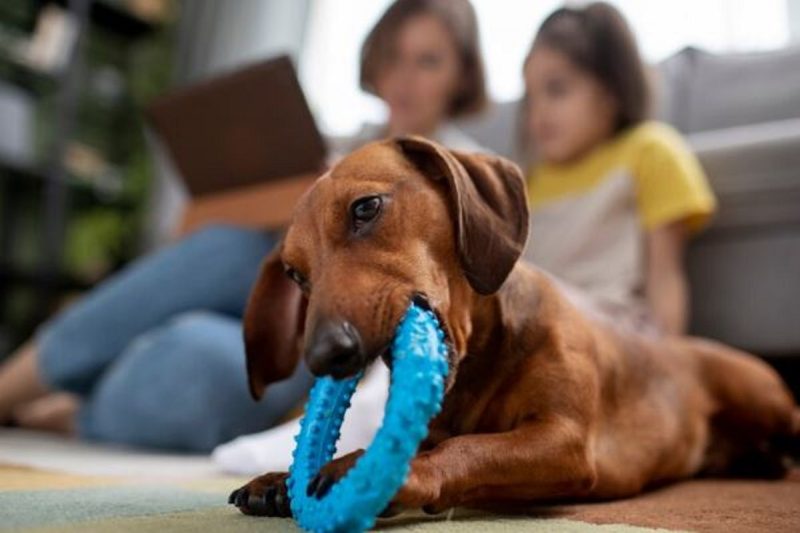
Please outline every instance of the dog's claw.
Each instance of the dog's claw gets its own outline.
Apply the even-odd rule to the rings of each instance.
[[[276,487],[272,486],[268,486],[264,491],[260,500],[260,503],[265,513],[270,516],[275,516],[277,515],[275,503],[275,498],[277,491]]]
[[[334,484],[336,480],[333,476],[327,474],[319,473],[309,482],[307,489],[307,496],[314,496],[319,499],[325,496]]]
[[[265,499],[265,494],[259,494],[249,493],[246,503],[248,514],[259,516],[268,515],[268,505]]]
[[[309,482],[307,486],[306,493],[307,496],[311,496],[315,493],[317,484],[319,483],[320,475],[318,474],[313,478]]]
[[[282,492],[278,491],[274,498],[276,514],[277,516],[286,517],[291,517],[291,508],[289,504],[289,499]]]
[[[246,485],[235,490],[228,496],[228,502],[235,505],[243,514],[255,516],[292,517],[285,482],[287,475],[283,473],[270,473],[255,479]]]
[[[235,499],[234,503],[238,508],[246,507],[249,499],[249,492],[246,488],[238,489]]]

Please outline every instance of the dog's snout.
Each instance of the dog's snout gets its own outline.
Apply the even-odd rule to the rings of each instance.
[[[318,324],[312,334],[306,354],[306,361],[311,372],[316,376],[330,375],[337,379],[351,375],[360,370],[364,363],[361,339],[357,331],[349,322],[340,320],[325,320]]]

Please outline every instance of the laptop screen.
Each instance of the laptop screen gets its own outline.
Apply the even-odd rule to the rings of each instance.
[[[324,165],[326,154],[325,144],[317,128],[298,81],[291,60],[286,56],[281,56],[177,90],[159,98],[148,107],[146,114],[153,128],[161,139],[192,196],[199,196],[298,175],[319,172]]]

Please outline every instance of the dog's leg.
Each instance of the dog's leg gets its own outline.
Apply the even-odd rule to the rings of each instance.
[[[438,512],[454,506],[501,500],[538,500],[566,496],[579,496],[587,494],[596,483],[596,472],[587,432],[580,424],[569,420],[554,419],[545,421],[532,422],[504,433],[463,435],[446,440],[430,451],[421,453],[412,461],[410,475],[390,507],[395,511],[404,508],[422,508],[428,512]]]
[[[422,508],[429,512],[438,512],[454,506],[501,500],[531,501],[566,496],[579,496],[587,494],[595,484],[596,473],[587,430],[578,423],[570,420],[553,418],[529,423],[504,433],[464,435],[445,440],[433,449],[420,454],[412,460],[409,477],[389,507],[390,514],[406,508]],[[274,516],[289,516],[285,487],[286,474],[268,474],[255,479],[231,495],[232,500],[244,513]],[[363,451],[358,451],[328,463],[309,485],[308,490],[320,496],[353,465]]]
[[[765,362],[753,356],[711,341],[695,339],[690,343],[700,356],[702,376],[707,387],[719,406],[719,412],[715,416],[717,428],[716,436],[721,442],[728,441],[729,454],[712,453],[721,447],[713,448],[707,458],[706,474],[774,478],[782,478],[789,469],[788,458],[797,459],[800,454],[800,412],[790,391],[777,372]]]

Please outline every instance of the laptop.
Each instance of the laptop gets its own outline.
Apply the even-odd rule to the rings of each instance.
[[[279,56],[172,92],[155,100],[145,111],[147,119],[164,144],[193,199],[302,175],[318,174],[326,161],[326,146],[314,120],[297,78],[293,64],[288,56]]]

